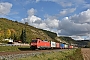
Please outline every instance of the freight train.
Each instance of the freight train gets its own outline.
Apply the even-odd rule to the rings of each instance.
[[[33,40],[30,42],[30,47],[32,50],[39,49],[71,49],[75,47],[73,46],[65,43],[57,42],[50,41],[44,40],[42,40],[39,38],[35,39],[31,39]]]

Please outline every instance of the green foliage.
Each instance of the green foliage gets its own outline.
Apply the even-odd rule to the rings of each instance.
[[[0,46],[0,52],[12,52],[12,51],[20,51],[20,49],[26,49],[26,50],[29,50],[30,48],[29,46]],[[19,48],[20,48],[20,49]]]
[[[20,38],[22,41],[22,43],[26,43],[26,30],[24,29],[22,29],[21,37]]]
[[[44,30],[41,31],[43,31],[54,40],[56,39],[54,38],[58,36],[57,35],[56,33]]]
[[[1,40],[0,42],[3,43],[8,43],[8,41],[6,40]]]
[[[76,43],[75,40],[74,40],[70,37],[64,37],[62,36],[58,38],[60,38],[60,39],[69,43],[69,44],[74,43]]]
[[[14,35],[13,39],[14,41],[17,40],[17,38],[15,34]]]
[[[56,51],[46,54],[48,53],[43,53],[39,55],[32,56],[24,58],[18,59],[19,60],[30,60],[28,59],[33,60],[83,60],[82,53],[81,55],[81,50],[79,49],[74,49],[70,50],[62,51],[54,52]]]
[[[76,44],[80,45],[77,47],[82,47],[85,48],[83,47],[87,48],[90,47],[90,40],[78,40],[77,39]]]
[[[67,58],[67,60],[83,60],[83,55],[82,57],[81,49],[77,49],[71,54],[73,55],[69,55],[65,58]]]
[[[11,34],[10,38],[15,40],[16,38],[16,31],[14,29],[10,29],[11,33]]]
[[[16,46],[0,46],[0,52],[5,51],[3,52],[14,51],[19,51],[18,47]]]
[[[89,41],[87,46],[90,48],[90,41]]]
[[[7,29],[4,34],[6,39],[9,38],[10,38],[11,34],[11,33],[10,29]]]
[[[0,31],[0,41],[2,41],[4,37],[4,31]]]

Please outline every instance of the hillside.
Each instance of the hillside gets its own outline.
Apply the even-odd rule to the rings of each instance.
[[[77,39],[76,44],[78,44],[78,47],[87,47],[85,48],[89,47],[90,49],[90,40],[78,40]]]
[[[40,29],[34,27],[27,24],[25,24],[15,21],[9,20],[5,18],[0,18],[0,41],[5,38],[11,38],[15,40],[20,40],[20,37],[23,29],[27,30],[26,31],[26,39],[28,43],[29,41],[30,43],[31,39],[40,38],[45,40],[49,40],[50,42],[50,40],[57,41],[64,41],[69,43],[70,41],[72,44],[73,40],[69,37],[57,37],[57,34],[52,32]]]
[[[20,36],[22,32],[22,29],[26,29],[26,33],[27,41],[28,42],[32,39],[39,38],[48,40],[52,40],[52,38],[46,33],[40,29],[38,29],[29,25],[28,25],[21,23],[20,23],[16,21],[9,20],[5,18],[0,18],[0,38],[5,38],[5,32],[9,30],[11,31],[11,35],[14,36],[16,36],[16,39],[19,40],[20,40]],[[12,38],[10,37],[12,36],[8,37],[8,38]],[[52,33],[50,32],[52,34],[54,33]],[[56,34],[55,33],[55,35],[56,35]],[[48,33],[49,33],[49,32],[48,32]]]

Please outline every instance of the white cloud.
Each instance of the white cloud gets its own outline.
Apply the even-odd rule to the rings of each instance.
[[[90,40],[90,34],[87,34],[89,35],[85,37],[85,40]]]
[[[43,29],[47,30],[47,26],[46,23],[40,23],[40,25],[39,23],[37,27]]]
[[[83,8],[87,8],[85,9],[90,8],[90,4],[84,4]]]
[[[71,39],[78,40],[84,40],[84,37],[78,36],[69,36],[73,38]]]
[[[36,2],[39,2],[41,0],[36,0]]]
[[[31,23],[39,22],[41,19],[42,18],[37,17],[33,15],[33,16],[27,18],[29,18]]]
[[[89,29],[90,25],[90,24],[84,23],[85,24],[75,23],[70,20],[64,20],[62,21],[61,22],[61,26],[60,27],[61,33],[59,34],[63,35],[72,36],[73,35],[82,36],[90,34],[90,27]]]
[[[61,17],[62,16],[66,15],[70,13],[72,13],[77,9],[75,8],[67,8],[69,9],[64,9],[61,11],[60,12]]]
[[[7,15],[10,11],[12,7],[12,4],[7,2],[3,3],[0,3],[0,15]]]
[[[75,15],[70,17],[70,19],[76,23],[90,23],[90,9],[87,9],[89,10],[79,13],[81,14]]]
[[[35,27],[40,28],[45,30],[57,29],[59,25],[59,20],[50,18],[49,17],[43,20],[39,17],[35,16],[35,14],[36,10],[34,8],[30,8],[32,9],[28,10],[28,17],[21,20],[23,22],[28,22],[30,26],[31,25]],[[52,31],[53,31],[54,30],[52,30]]]
[[[85,0],[38,0],[38,3],[40,1],[49,1],[54,2],[61,5],[63,7],[70,7],[76,5],[74,6],[78,6],[81,5],[86,4]],[[36,0],[36,1],[37,1],[37,0]]]
[[[46,27],[45,23],[42,23],[42,22],[41,18],[40,18],[36,16],[35,15],[35,14],[37,10],[36,10],[33,8],[31,8],[31,9],[27,11],[28,15],[28,17],[21,20],[21,22],[24,22],[22,23],[27,22],[28,22],[28,24],[38,28],[44,28]],[[45,27],[43,27],[43,26],[44,26]]]
[[[42,19],[36,16],[32,15],[33,16],[29,16],[26,18],[22,19],[22,22],[28,22],[28,24],[36,27],[38,26],[35,24],[38,24],[42,22],[41,20]]]
[[[90,18],[89,18],[89,15],[90,15],[90,10],[89,9],[78,14],[78,15],[70,16],[70,17],[66,17],[61,20],[60,27],[57,29],[60,30],[60,32],[58,32],[59,35],[63,35],[63,36],[76,36],[76,37],[79,37],[77,39],[84,39],[84,38],[82,38],[82,36],[89,36],[90,35]],[[81,38],[80,38],[81,37]],[[76,38],[75,38],[76,39]]]
[[[48,18],[44,21],[47,25],[47,27],[53,29],[58,28],[59,24],[59,20],[55,19],[52,19]]]
[[[38,12],[33,8],[31,8],[31,9],[27,11],[28,15],[31,16],[36,14],[34,13]]]
[[[74,13],[76,9],[77,8],[69,8],[65,9],[62,9],[59,13],[52,16],[51,16],[47,14],[43,17],[48,18],[52,20],[55,19],[59,19],[57,18],[68,16],[70,14]]]
[[[58,3],[64,7],[68,6],[72,6],[72,3],[70,2],[60,2]]]
[[[68,6],[72,6],[72,2],[71,4],[70,0],[66,1],[68,0],[43,0],[45,1],[49,1],[54,2],[58,4],[59,4],[64,7]]]

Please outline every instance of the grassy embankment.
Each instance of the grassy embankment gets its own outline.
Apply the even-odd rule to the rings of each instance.
[[[22,51],[29,50],[30,50],[29,46],[0,46],[0,52],[10,52],[19,51],[24,50]]]
[[[42,54],[29,57],[25,58],[17,59],[20,60],[83,60],[82,54],[81,53],[81,49],[75,49],[77,50],[72,50],[62,51],[64,52],[61,51],[57,52],[53,52],[49,54],[46,54],[42,53]]]
[[[82,54],[81,53],[81,49],[72,49],[70,50],[64,51],[60,52],[62,51],[58,52],[53,52],[48,54],[42,53],[42,54],[29,57],[25,58],[17,59],[20,60],[83,60]],[[5,51],[6,52],[11,51],[15,51],[26,50],[30,50],[29,46],[27,47],[13,46],[0,46],[0,52],[4,52]]]

